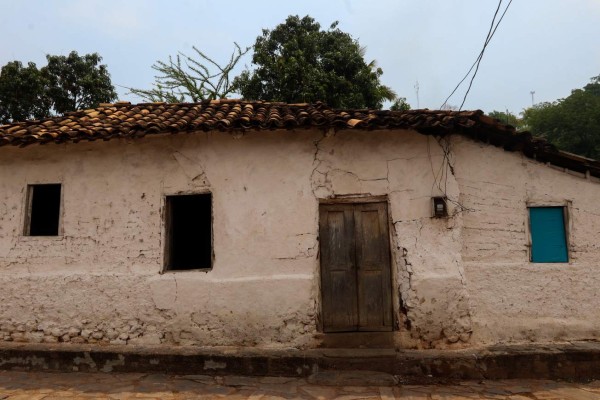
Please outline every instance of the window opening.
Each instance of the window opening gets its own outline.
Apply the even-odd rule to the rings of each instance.
[[[38,184],[34,185],[30,185],[28,191],[28,217],[25,231],[25,235],[34,236],[57,236],[59,233],[60,205],[61,191],[61,184]]]
[[[529,207],[530,221],[531,241],[532,246],[531,253],[531,262],[545,263],[568,262],[568,254],[565,224],[565,207]]]
[[[212,265],[212,197],[210,193],[202,194],[167,196],[166,201],[167,218],[166,223],[167,242],[166,255],[166,270],[177,270],[210,269]]]

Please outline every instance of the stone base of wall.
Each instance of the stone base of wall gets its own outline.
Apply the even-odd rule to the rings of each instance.
[[[477,379],[560,379],[580,381],[600,379],[600,342],[580,342],[564,344],[536,344],[501,346],[464,350],[421,350],[399,351],[395,349],[326,349],[299,351],[236,349],[229,348],[205,350],[186,347],[146,347],[116,346],[96,347],[72,345],[55,345],[39,344],[33,345],[3,344],[0,348],[0,369],[11,370],[43,370],[93,372],[136,372],[199,375],[299,376],[323,377],[346,373],[367,379],[376,372],[378,379],[386,379],[391,383],[437,383],[441,381]]]

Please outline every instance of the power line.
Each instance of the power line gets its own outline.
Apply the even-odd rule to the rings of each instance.
[[[474,73],[469,84],[467,91],[466,91],[462,102],[459,108],[459,112],[461,110],[464,104],[472,86],[474,80],[477,74],[481,60],[482,60],[483,54],[487,46],[494,35],[498,27],[505,15],[513,0],[510,0],[503,13],[497,23],[491,35],[485,44],[482,50]],[[500,0],[501,4],[502,0]]]
[[[482,50],[468,71],[465,75],[446,99],[440,108],[441,110],[447,103],[447,102],[458,89],[460,86],[469,75],[479,60],[482,56],[483,50]],[[484,43],[484,50],[489,40],[492,31],[494,23],[503,0],[500,0],[496,10],[493,17],[492,22]]]
[[[496,9],[482,49],[475,61],[471,66],[469,70],[446,99],[440,108],[446,106],[447,102],[458,89],[460,86],[466,79],[475,67],[475,72],[474,72],[460,107],[459,106],[459,111],[461,110],[465,102],[479,68],[484,53],[487,47],[494,35],[499,25],[503,19],[513,0],[510,0],[497,22],[496,21],[497,16],[502,4],[502,0],[500,0]]]

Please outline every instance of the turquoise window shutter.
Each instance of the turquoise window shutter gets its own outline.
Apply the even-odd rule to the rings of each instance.
[[[530,217],[530,224],[532,244],[532,262],[550,263],[557,262],[568,262],[568,255],[565,228],[564,213],[564,207],[529,207]]]

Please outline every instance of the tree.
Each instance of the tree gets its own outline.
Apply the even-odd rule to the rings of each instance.
[[[411,105],[407,102],[405,97],[398,97],[400,98],[396,98],[396,99],[390,108],[390,110],[395,111],[406,111],[411,109]]]
[[[257,37],[253,50],[252,64],[257,67],[252,71],[246,70],[234,80],[234,86],[245,99],[279,101],[291,103],[322,101],[335,108],[381,108],[384,100],[393,101],[397,96],[390,88],[380,83],[380,78],[383,72],[374,62],[366,63],[364,59],[365,48],[349,35],[337,28],[337,22],[333,23],[328,30],[321,30],[320,24],[310,17],[289,16],[284,23],[271,30],[264,29],[261,36]]]
[[[519,130],[522,126],[522,120],[520,119],[514,114],[507,110],[506,112],[495,110],[487,114],[487,115],[500,121],[505,124],[511,125]]]
[[[591,78],[591,82],[584,87],[584,91],[595,96],[600,96],[600,75],[595,77]]]
[[[154,87],[148,90],[129,88],[131,94],[137,95],[148,101],[155,102],[183,102],[187,101],[196,102],[204,100],[210,100],[227,97],[233,90],[230,74],[241,58],[251,49],[249,48],[242,50],[238,44],[234,42],[235,48],[228,63],[222,66],[197,48],[193,47],[198,60],[180,52],[174,59],[169,55],[168,62],[158,61],[151,67],[161,74],[155,77]]]
[[[47,84],[44,78],[35,63],[30,62],[25,68],[20,61],[12,61],[3,66],[0,72],[0,124],[29,119],[38,119],[46,117],[50,115],[51,102],[46,93]]]
[[[111,81],[106,65],[99,64],[102,58],[96,53],[79,56],[77,52],[73,51],[67,56],[59,56],[47,55],[47,65],[41,71],[48,83],[48,95],[52,100],[52,106],[55,112],[60,114],[79,109],[97,107],[99,103],[113,101],[117,96]]]
[[[80,56],[76,52],[72,52],[67,56],[46,55],[47,65],[38,70],[35,63],[29,62],[25,68],[20,61],[13,61],[6,64],[0,71],[0,123],[6,123],[48,117],[55,114],[60,114],[78,109],[96,107],[101,102],[109,102],[116,99],[116,94],[110,80],[106,65],[99,65],[101,58],[97,53]]]
[[[523,111],[523,119],[528,128],[533,134],[547,138],[551,143],[563,150],[596,159],[600,159],[600,76],[592,78],[592,82],[581,89],[574,89],[568,97],[552,102],[543,102]]]

